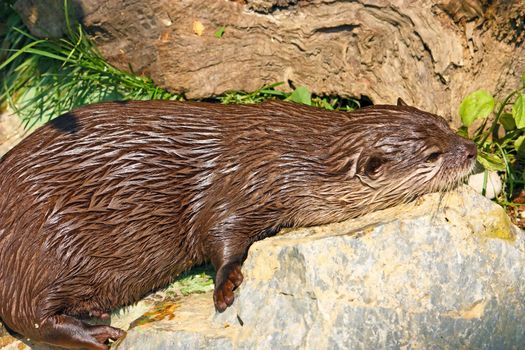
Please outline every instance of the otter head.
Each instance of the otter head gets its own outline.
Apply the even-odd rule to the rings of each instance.
[[[405,105],[391,106],[379,106],[360,109],[353,113],[349,122],[337,136],[337,140],[330,149],[332,165],[337,173],[345,177],[344,193],[339,193],[339,199],[351,206],[347,209],[356,212],[355,216],[412,200],[416,197],[429,192],[445,191],[458,185],[474,168],[477,151],[474,143],[455,134],[441,117]]]

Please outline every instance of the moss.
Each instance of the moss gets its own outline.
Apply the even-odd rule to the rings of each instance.
[[[481,214],[490,219],[491,220],[484,223],[484,230],[479,233],[484,237],[495,239],[500,239],[508,241],[515,241],[516,237],[512,230],[510,218],[508,216],[502,208],[496,208],[484,214]]]

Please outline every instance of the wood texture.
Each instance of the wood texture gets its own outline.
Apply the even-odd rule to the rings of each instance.
[[[140,1],[132,0],[75,0],[72,6],[103,54],[114,66],[151,76],[157,84],[174,92],[184,93],[188,98],[202,98],[232,90],[252,91],[266,84],[285,81],[284,89],[305,85],[313,92],[320,95],[367,96],[375,103],[394,103],[398,96],[411,104],[455,120],[459,103],[468,92],[481,88],[501,94],[516,86],[525,67],[524,31],[525,19],[525,2],[518,0],[497,1],[479,0],[430,0],[408,1],[365,0],[353,1],[321,0],[306,1],[296,0],[185,0],[179,1],[157,0]],[[15,6],[26,16],[26,22],[35,34],[60,33],[60,21],[48,14],[60,15],[62,1],[19,0]],[[213,34],[223,25],[226,30],[220,39]]]

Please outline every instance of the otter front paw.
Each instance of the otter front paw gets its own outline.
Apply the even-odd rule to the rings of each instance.
[[[241,270],[241,265],[238,263],[230,263],[223,266],[217,270],[214,294],[214,303],[217,311],[222,312],[234,302],[234,295],[233,291],[243,282],[243,276]]]

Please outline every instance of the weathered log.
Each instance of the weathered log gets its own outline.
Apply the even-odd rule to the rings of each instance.
[[[469,92],[481,87],[501,94],[516,86],[525,67],[524,31],[525,19],[525,2],[518,0],[497,1],[479,0],[431,0],[409,1],[364,0],[356,1],[321,0],[308,1],[294,0],[195,0],[191,1],[75,0],[71,6],[75,15],[85,27],[106,59],[117,67],[152,77],[155,82],[171,91],[183,93],[189,98],[199,98],[220,94],[229,90],[254,90],[266,84],[285,81],[284,90],[304,84],[313,92],[320,95],[367,96],[375,103],[392,103],[399,97],[412,104],[455,120],[460,100]],[[33,33],[39,35],[60,35],[63,31],[63,1],[17,0],[16,7]],[[216,37],[215,32],[224,25],[225,31],[221,38]]]

